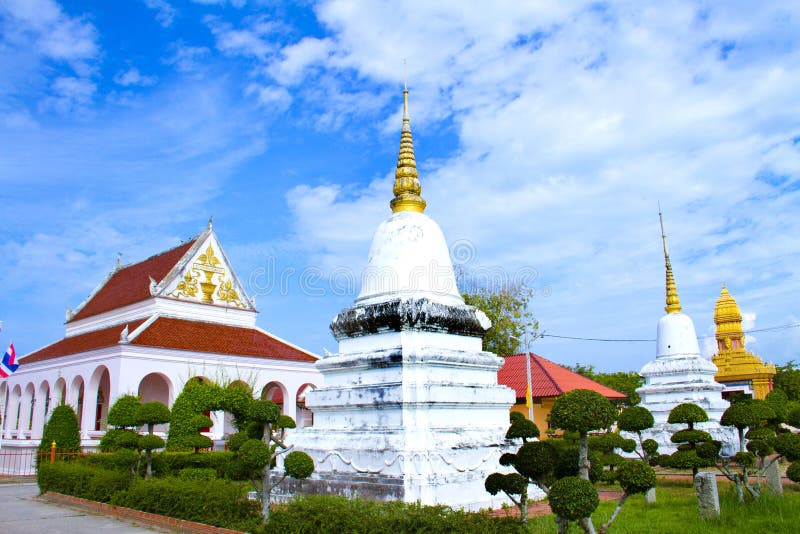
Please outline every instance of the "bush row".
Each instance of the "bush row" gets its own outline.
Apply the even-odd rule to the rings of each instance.
[[[261,520],[259,502],[247,500],[248,487],[243,484],[225,480],[204,480],[197,478],[187,478],[168,477],[160,479],[136,480],[128,488],[112,497],[111,504],[185,520],[198,522],[210,525],[251,532],[259,525]]]
[[[49,491],[55,492],[100,502],[109,502],[114,494],[124,490],[131,484],[131,475],[123,472],[96,468],[78,463],[74,464],[70,463],[58,462],[54,463],[41,463],[37,471],[37,482],[42,493]]]
[[[305,496],[272,510],[268,524],[259,527],[255,532],[261,534],[299,534],[325,532],[336,532],[352,534],[374,534],[390,532],[396,534],[426,532],[430,533],[491,534],[527,532],[518,520],[506,517],[494,517],[488,512],[471,513],[455,510],[445,506],[426,506],[396,502],[377,502],[334,496]]]
[[[182,452],[163,452],[154,454],[152,468],[154,473],[159,477],[172,476],[177,476],[185,469],[212,469],[217,478],[231,478],[229,471],[233,458],[233,453],[229,451],[211,451],[202,453]],[[135,466],[139,457],[136,452],[128,450],[122,450],[112,453],[105,453],[89,454],[80,460],[84,464],[102,469],[129,472],[131,468]]]

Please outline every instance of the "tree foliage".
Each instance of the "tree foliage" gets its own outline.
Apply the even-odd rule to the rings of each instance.
[[[501,355],[515,354],[525,349],[517,339],[523,339],[527,330],[531,342],[538,332],[538,323],[527,307],[532,296],[532,290],[522,285],[514,285],[510,284],[499,288],[473,288],[461,289],[466,304],[473,306],[484,312],[492,322],[492,326],[486,333],[483,343],[484,350]]]
[[[784,365],[780,366],[776,366],[776,374],[773,379],[774,389],[783,391],[789,400],[794,401],[800,401],[800,369],[794,361],[790,360]]]
[[[638,372],[634,371],[600,372],[596,371],[593,365],[584,365],[577,362],[574,366],[565,366],[574,372],[610,388],[625,394],[628,397],[621,402],[627,406],[631,406],[638,405],[641,401],[641,397],[635,390],[644,384],[644,379]]]
[[[40,455],[49,453],[53,442],[55,442],[58,452],[76,452],[80,451],[80,431],[77,416],[73,408],[68,405],[60,405],[54,409],[48,421],[44,426],[42,438],[38,448]]]

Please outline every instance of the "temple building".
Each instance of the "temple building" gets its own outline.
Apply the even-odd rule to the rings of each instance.
[[[715,307],[714,320],[716,327],[716,338],[718,351],[711,359],[717,367],[716,381],[724,385],[723,397],[739,393],[758,399],[764,399],[773,387],[772,380],[776,373],[774,363],[764,364],[760,357],[746,350],[744,333],[742,327],[742,314],[736,302],[727,289],[724,284]]]
[[[514,389],[516,396],[516,403],[511,407],[511,411],[520,412],[528,418],[532,408],[534,422],[539,429],[541,439],[547,438],[547,430],[557,430],[549,428],[548,418],[557,397],[566,392],[578,389],[594,390],[612,401],[621,401],[627,398],[625,394],[603,385],[553,362],[534,353],[529,353],[531,376],[530,408],[527,397],[527,368],[524,354],[515,354],[504,357],[505,363],[498,373],[498,383]]]
[[[374,235],[359,294],[353,306],[340,311],[329,326],[339,345],[339,353],[327,355],[315,364],[324,377],[324,385],[308,393],[307,404],[314,414],[314,426],[295,431],[289,436],[293,445],[311,455],[317,468],[311,478],[300,482],[284,481],[288,492],[331,493],[381,500],[400,500],[473,509],[499,506],[504,499],[492,496],[484,489],[485,478],[499,467],[514,391],[497,383],[497,372],[504,362],[498,355],[482,351],[483,336],[492,324],[483,312],[465,303],[457,288],[447,243],[437,223],[426,215],[415,159],[408,110],[408,93],[405,89],[403,120],[390,216],[380,224]]]
[[[636,390],[641,396],[641,405],[651,411],[655,420],[655,426],[647,435],[659,442],[661,452],[667,453],[676,447],[668,440],[674,429],[667,423],[670,410],[681,403],[694,403],[703,408],[709,416],[709,422],[697,424],[696,428],[710,432],[714,438],[727,443],[733,441],[733,434],[728,427],[720,427],[719,422],[722,414],[729,404],[721,395],[724,386],[713,380],[718,368],[710,361],[701,356],[697,336],[692,319],[683,313],[668,253],[662,220],[661,226],[666,275],[666,314],[659,320],[657,329],[656,358],[645,365],[639,373],[645,378],[645,384]]]
[[[44,425],[55,406],[66,403],[74,407],[79,419],[83,447],[93,448],[105,431],[108,409],[121,394],[138,394],[143,401],[160,401],[170,407],[186,382],[194,376],[219,381],[241,381],[251,385],[259,396],[278,402],[286,414],[298,419],[299,427],[311,423],[311,413],[303,407],[306,391],[320,384],[320,376],[313,366],[318,357],[257,327],[255,303],[247,295],[223,251],[210,222],[205,230],[195,237],[171,249],[132,265],[118,265],[74,311],[68,310],[64,338],[20,358],[18,371],[0,384],[3,447],[37,447]],[[214,423],[205,435],[220,441],[232,428],[222,412],[210,414]]]

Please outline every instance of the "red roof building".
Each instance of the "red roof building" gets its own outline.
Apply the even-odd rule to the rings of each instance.
[[[626,398],[625,394],[607,387],[533,353],[529,353],[531,373],[531,396],[535,421],[543,437],[548,427],[547,418],[557,397],[565,392],[577,389],[586,389],[595,391],[612,400],[622,400]],[[498,383],[505,385],[515,390],[517,403],[512,407],[512,411],[518,411],[528,416],[529,412],[526,402],[527,374],[525,354],[516,354],[504,357],[506,362],[498,372]]]
[[[128,266],[118,265],[74,311],[68,310],[64,338],[20,358],[18,371],[0,384],[3,428],[0,437],[15,446],[39,443],[43,425],[54,407],[65,402],[73,406],[79,416],[84,446],[93,446],[104,431],[108,408],[119,396],[130,393],[139,395],[143,401],[158,400],[170,406],[188,379],[198,376],[223,382],[239,380],[251,385],[260,396],[275,401],[302,426],[312,420],[303,403],[307,389],[320,384],[314,365],[318,357],[257,327],[255,302],[246,293],[210,226],[197,236],[173,248]],[[218,440],[232,430],[220,411],[208,436]]]

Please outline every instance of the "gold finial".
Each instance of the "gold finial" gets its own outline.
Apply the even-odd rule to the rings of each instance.
[[[423,213],[427,203],[421,196],[421,186],[419,182],[414,153],[408,108],[408,91],[405,80],[405,61],[404,63],[404,98],[403,117],[400,146],[393,190],[394,196],[389,205],[394,213],[402,211],[411,211]]]
[[[666,302],[665,311],[668,313],[679,313],[682,309],[679,298],[672,270],[667,248],[665,232],[664,232],[662,212],[659,205],[659,217],[662,235],[662,240],[665,260],[666,274]]]

